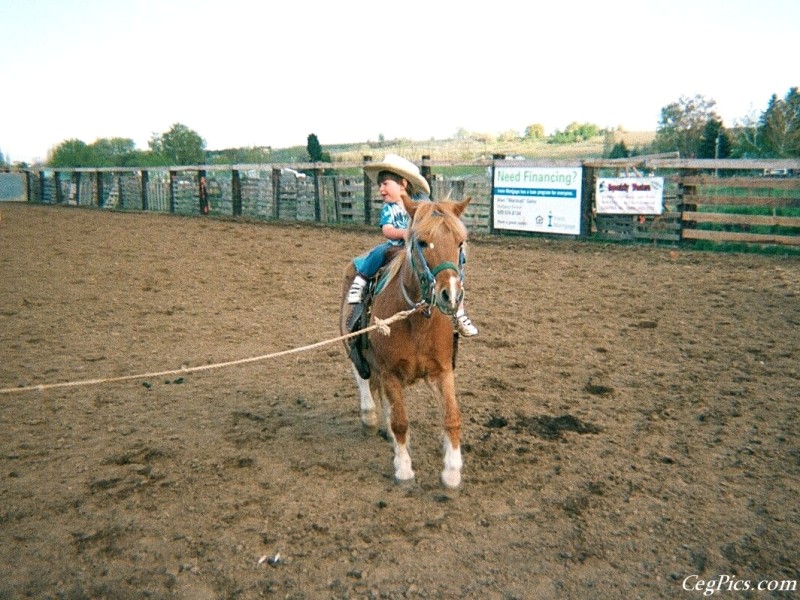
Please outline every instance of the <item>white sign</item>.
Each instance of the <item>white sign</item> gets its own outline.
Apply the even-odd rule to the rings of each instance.
[[[663,199],[664,177],[652,177],[650,178],[601,178],[597,179],[595,198],[596,210],[597,214],[630,214],[641,215],[654,214],[658,215],[663,213]]]
[[[495,167],[493,187],[493,228],[560,234],[580,235],[581,218],[582,168],[546,167]]]

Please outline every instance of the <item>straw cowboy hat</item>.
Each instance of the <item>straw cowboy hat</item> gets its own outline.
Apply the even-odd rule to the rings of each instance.
[[[415,191],[420,191],[430,196],[430,187],[427,181],[421,174],[419,169],[415,164],[404,158],[398,155],[392,154],[386,154],[382,162],[372,163],[368,163],[364,168],[365,173],[376,182],[378,175],[381,171],[387,171],[405,178],[413,187]]]

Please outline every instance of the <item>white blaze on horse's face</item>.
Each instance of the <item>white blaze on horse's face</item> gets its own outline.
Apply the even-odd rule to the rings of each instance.
[[[463,292],[461,278],[457,272],[447,271],[447,284],[437,291],[437,306],[446,314],[455,314],[463,298]]]

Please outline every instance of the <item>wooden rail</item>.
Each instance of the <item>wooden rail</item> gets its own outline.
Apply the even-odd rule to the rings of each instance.
[[[474,198],[464,218],[471,231],[482,233],[492,232],[493,188],[491,174],[495,165],[521,167],[581,167],[583,171],[583,191],[581,237],[660,243],[676,245],[698,241],[800,246],[800,160],[709,160],[679,159],[672,154],[622,159],[504,161],[502,157],[470,161],[441,161],[422,156],[421,170],[431,184],[433,198]],[[363,168],[373,157],[365,156],[362,162],[166,166],[162,167],[44,168],[25,172],[28,201],[47,203],[65,203],[131,210],[152,210],[191,214],[199,214],[200,176],[205,176],[212,215],[337,223],[373,224],[381,206],[376,184],[363,174]],[[594,188],[597,177],[629,176],[631,170],[665,177],[663,215],[607,215],[595,213]],[[789,173],[789,177],[764,176],[775,171]]]

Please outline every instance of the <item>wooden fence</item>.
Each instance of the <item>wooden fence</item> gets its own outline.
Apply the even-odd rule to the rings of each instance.
[[[581,237],[667,244],[672,245],[734,243],[780,246],[800,246],[800,160],[688,160],[662,157],[641,157],[630,159],[570,161],[507,161],[498,155],[491,160],[455,163],[422,158],[422,172],[431,184],[433,198],[461,199],[470,195],[473,199],[464,217],[470,231],[487,234],[505,233],[493,228],[493,173],[496,166],[533,167],[580,166],[583,170],[583,191]],[[286,165],[183,166],[154,168],[46,169],[24,171],[29,202],[91,206],[110,209],[156,211],[183,214],[200,214],[200,177],[204,177],[212,215],[327,223],[376,224],[381,202],[376,184],[362,174],[369,157],[359,163],[309,163]],[[595,211],[595,183],[598,178],[632,174],[664,177],[664,212],[659,215],[603,215]]]
[[[622,160],[584,161],[584,169],[592,170],[590,177],[619,175],[623,172],[663,176],[665,181],[663,214],[657,216],[643,215],[616,216],[592,214],[592,234],[602,238],[687,244],[699,242],[791,246],[800,246],[800,160],[694,160],[671,158],[635,158]]]

